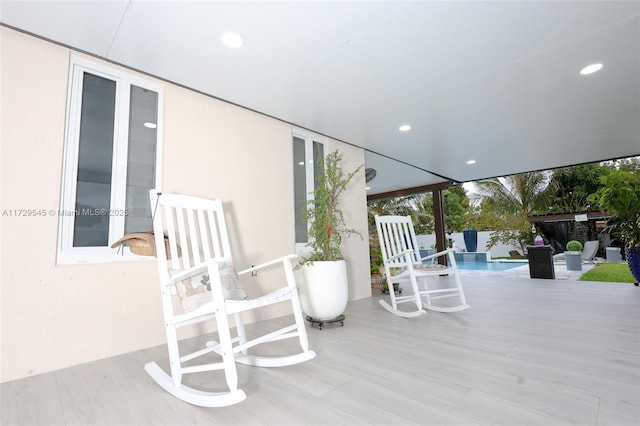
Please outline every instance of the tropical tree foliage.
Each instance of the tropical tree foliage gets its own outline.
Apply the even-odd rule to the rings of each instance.
[[[502,215],[498,214],[491,204],[490,200],[484,198],[479,204],[470,206],[469,211],[466,216],[466,229],[475,229],[479,231],[492,231],[503,228],[504,223],[504,219]]]
[[[629,172],[633,174],[637,174],[640,173],[640,157],[634,157],[630,158],[621,159],[611,162],[613,169],[625,171]]]
[[[445,229],[447,233],[456,232],[460,232],[466,228],[467,216],[470,209],[470,203],[464,188],[459,186],[446,189],[442,191],[442,198]],[[415,196],[409,203],[413,205],[412,220],[417,234],[429,234],[434,232],[435,227],[433,193],[426,193]]]
[[[375,231],[375,221],[374,217],[377,215],[402,215],[400,216],[412,215],[415,210],[413,206],[415,196],[406,196],[404,197],[399,197],[386,199],[372,200],[367,202],[368,214],[368,221],[370,232]]]
[[[470,203],[465,190],[462,186],[454,186],[443,191],[443,208],[445,228],[447,232],[461,232],[467,228],[466,223],[466,216],[470,208]]]
[[[546,174],[542,172],[530,172],[499,178],[485,179],[476,182],[477,192],[481,197],[489,200],[490,205],[498,211],[507,214],[519,215],[524,218],[545,208],[545,190],[548,184],[548,179]]]
[[[434,228],[435,222],[433,206],[433,198],[432,193],[419,194],[414,200],[415,204],[415,208],[412,213],[412,219],[416,233],[419,234],[430,234],[434,232]]]
[[[609,174],[612,170],[611,166],[594,163],[576,166],[560,168],[553,170],[549,185],[546,191],[548,213],[575,213],[589,211],[599,208],[589,199],[589,195],[594,193],[602,187],[600,177]]]
[[[612,234],[622,240],[626,247],[640,247],[640,171],[631,172],[624,170],[614,170],[610,174],[606,175],[601,178],[603,186],[600,190],[591,196],[592,200],[614,215],[610,223]]]
[[[476,196],[483,199],[483,209],[492,209],[500,219],[489,240],[488,247],[491,248],[499,242],[520,247],[522,251],[531,241],[531,226],[527,220],[527,216],[544,210],[546,205],[545,190],[548,184],[547,174],[540,172],[531,172],[499,178],[487,179],[475,182],[477,190]]]

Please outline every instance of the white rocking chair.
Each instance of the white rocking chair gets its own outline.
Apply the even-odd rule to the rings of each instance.
[[[410,216],[374,216],[380,243],[387,282],[389,289],[391,304],[382,299],[378,302],[390,312],[402,317],[416,317],[427,313],[423,308],[440,312],[457,312],[470,307],[466,301],[456,263],[453,249],[446,250],[421,258],[413,225]],[[411,295],[397,296],[393,287],[394,283],[410,283],[412,291]],[[415,311],[405,311],[398,309],[398,304],[409,303],[415,304]],[[449,298],[453,298],[455,303],[443,304],[435,301]],[[448,267],[437,263],[438,257],[445,257]],[[446,287],[438,286],[444,282]],[[453,286],[448,282],[453,280]]]
[[[162,388],[177,398],[195,405],[209,407],[223,407],[240,402],[247,397],[239,387],[235,362],[262,367],[273,367],[291,365],[315,358],[315,353],[309,349],[307,336],[291,262],[295,255],[286,256],[236,273],[233,266],[224,215],[221,201],[174,194],[160,194],[151,189],[150,196],[154,217],[153,224],[170,366],[170,375],[153,361],[145,365],[145,370]],[[251,340],[246,339],[242,316],[243,312],[284,301],[291,302],[294,323]],[[238,277],[265,268],[282,267],[284,286],[262,297],[250,299],[240,285]],[[181,356],[177,334],[177,328],[216,321],[219,341],[208,341],[203,349]],[[184,374],[223,369],[226,381],[220,393],[195,389],[182,384]],[[301,350],[291,355],[271,357],[251,356],[248,350],[257,344],[298,337]],[[232,337],[228,319],[229,314],[235,314],[236,336]],[[201,364],[185,363],[208,354],[214,359]],[[175,307],[178,297],[182,309]]]

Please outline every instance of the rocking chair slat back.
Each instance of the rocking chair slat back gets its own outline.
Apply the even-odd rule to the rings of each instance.
[[[425,313],[424,308],[441,312],[454,312],[468,308],[456,264],[453,249],[445,250],[423,258],[420,253],[414,228],[410,216],[388,215],[390,216],[375,216],[375,220],[381,249],[391,304],[383,300],[379,301],[381,305],[394,314],[405,317],[414,317]],[[410,286],[411,294],[397,296],[391,285],[396,283]],[[398,309],[400,303],[408,303],[415,304],[415,311],[403,311]],[[434,303],[435,299],[454,298],[456,304],[443,305]],[[435,263],[439,257],[446,266]]]
[[[226,225],[222,208],[221,200],[211,200],[211,205],[198,205],[198,208],[167,204],[158,207],[162,212],[163,221],[158,230],[162,230],[169,240],[170,256],[165,251],[164,246],[159,246],[161,256],[158,256],[160,263],[166,258],[170,259],[166,267],[174,271],[185,270],[201,264],[210,259],[215,258],[220,260],[224,259],[224,264],[232,264],[232,257],[226,230]],[[182,201],[188,204],[189,196],[183,196]]]
[[[420,257],[419,253],[414,229],[410,218],[401,216],[381,216],[379,220],[379,225],[381,229],[378,231],[384,240],[381,246],[384,262],[397,267],[407,267],[406,256],[394,257],[408,250],[412,251],[410,256],[413,263],[418,262]]]

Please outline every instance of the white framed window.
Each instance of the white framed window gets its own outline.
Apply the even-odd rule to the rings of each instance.
[[[78,58],[72,58],[70,65],[61,198],[59,214],[58,263],[100,262],[140,259],[125,249],[119,252],[109,246],[128,232],[138,232],[150,229],[152,213],[148,193],[151,188],[159,188],[163,93],[160,86],[125,73]]]
[[[314,195],[313,193],[316,187],[316,177],[319,172],[319,164],[324,161],[324,143],[320,138],[297,132],[293,132],[293,158],[294,182],[295,233],[296,251],[300,252],[304,250],[308,242],[308,231],[309,225],[305,219],[304,214],[304,210],[309,201],[313,200]]]

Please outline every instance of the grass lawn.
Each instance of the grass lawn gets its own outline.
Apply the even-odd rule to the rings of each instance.
[[[579,281],[593,281],[616,282],[634,283],[635,281],[627,264],[623,262],[603,262],[605,263],[600,263],[590,270],[584,273],[579,279]]]

